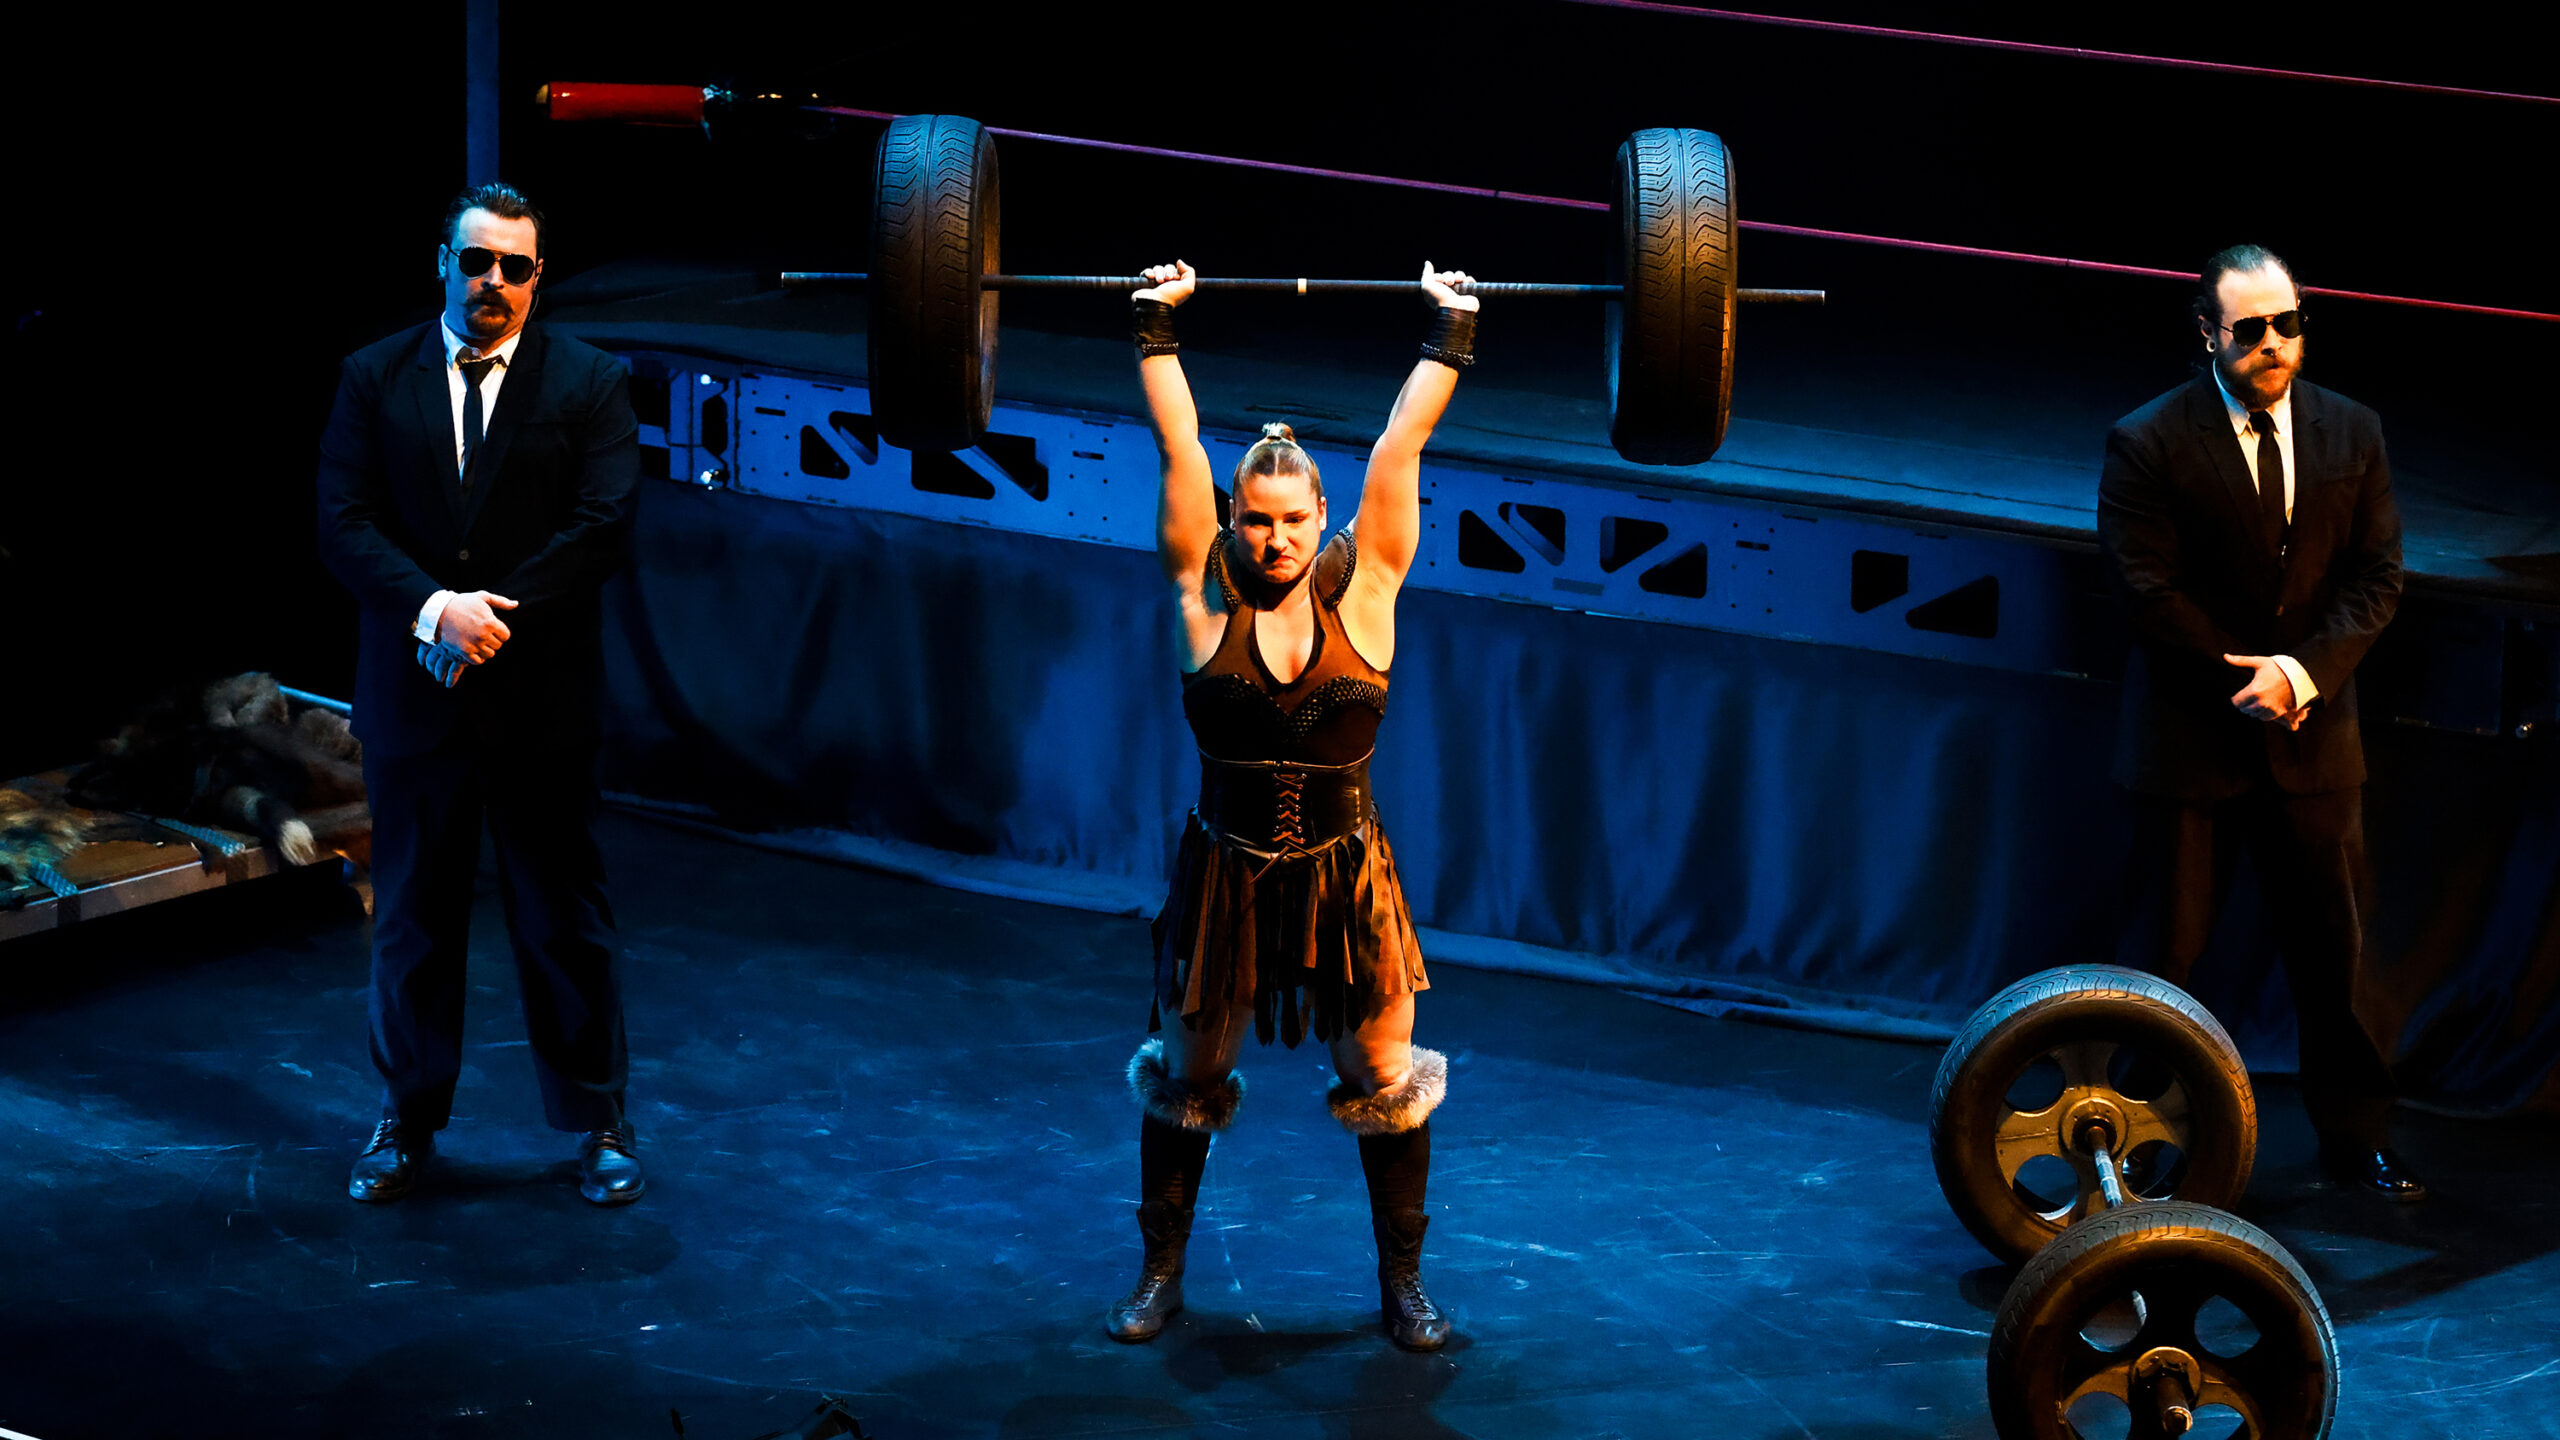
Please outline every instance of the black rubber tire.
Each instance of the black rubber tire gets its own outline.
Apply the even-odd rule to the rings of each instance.
[[[1698,130],[1663,128],[1636,131],[1616,151],[1612,212],[1615,240],[1607,267],[1610,282],[1624,286],[1623,299],[1607,303],[1605,343],[1611,442],[1624,459],[1643,464],[1684,465],[1705,461],[1718,450],[1729,422],[1736,308],[1736,231],[1731,158],[1718,135]]]
[[[889,122],[875,153],[869,296],[868,360],[873,414],[887,443],[912,451],[953,451],[975,444],[989,424],[994,393],[999,293],[980,282],[1000,265],[999,181],[993,138],[976,121],[956,116],[908,115]]]
[[[1936,1075],[1930,1104],[1929,1143],[1942,1192],[1965,1227],[1995,1255],[2014,1265],[2039,1252],[2071,1223],[2104,1208],[2095,1191],[2094,1166],[2066,1152],[2058,1114],[2053,1150],[2081,1171],[2082,1199],[2071,1215],[2049,1216],[2004,1173],[1995,1142],[2002,1124],[2013,1116],[2008,1094],[2028,1068],[2065,1047],[2094,1042],[2130,1047],[2163,1065],[2181,1088],[2192,1138],[2182,1164],[2160,1177],[2142,1198],[2228,1206],[2244,1192],[2254,1165],[2257,1117],[2247,1071],[2229,1035],[2205,1008],[2169,981],[2113,965],[2079,965],[2038,972],[2008,986],[1980,1008],[1946,1051]],[[2098,1086],[2089,1092],[2147,1112],[2151,1107]]]
[[[2071,1228],[2024,1267],[2003,1298],[1989,1342],[1986,1375],[1992,1420],[2002,1440],[2066,1440],[2076,1434],[2063,1417],[2072,1396],[2072,1368],[2126,1366],[2154,1345],[2176,1346],[2198,1359],[2208,1381],[2230,1385],[2247,1399],[2202,1395],[2206,1402],[2230,1404],[2250,1419],[2250,1440],[2319,1440],[2331,1430],[2337,1406],[2338,1354],[2331,1320],[2305,1272],[2281,1245],[2259,1228],[2223,1211],[2183,1201],[2137,1203],[2106,1212]],[[2257,1341],[2236,1359],[2214,1356],[2197,1342],[2194,1321],[2202,1301],[2217,1295],[2228,1301],[2256,1326]],[[2148,1306],[2141,1328],[2113,1360],[2082,1336],[2084,1327],[2127,1292],[2141,1292]]]

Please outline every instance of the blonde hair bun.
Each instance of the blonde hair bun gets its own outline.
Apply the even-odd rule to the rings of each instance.
[[[1261,432],[1264,440],[1293,444],[1297,443],[1291,426],[1284,423],[1272,422],[1262,425]]]

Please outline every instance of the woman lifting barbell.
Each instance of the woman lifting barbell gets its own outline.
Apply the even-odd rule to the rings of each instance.
[[[1181,1307],[1185,1252],[1211,1137],[1234,1118],[1244,1087],[1234,1068],[1248,1015],[1259,1040],[1296,1046],[1308,1032],[1329,1045],[1338,1080],[1328,1096],[1333,1115],[1356,1137],[1371,1204],[1384,1323],[1399,1346],[1436,1350],[1451,1329],[1419,1278],[1431,1117],[1446,1088],[1446,1057],[1411,1045],[1417,995],[1429,983],[1389,846],[1376,818],[1366,774],[1393,664],[1395,598],[1419,546],[1419,456],[1471,357],[1477,299],[1457,292],[1468,276],[1423,266],[1421,287],[1439,307],[1434,327],[1371,452],[1356,518],[1324,542],[1326,503],[1317,467],[1286,425],[1268,425],[1233,473],[1230,523],[1223,526],[1191,392],[1176,353],[1171,316],[1195,289],[1196,271],[1182,262],[1150,268],[1134,299],[1139,371],[1161,452],[1157,555],[1176,596],[1183,707],[1202,756],[1202,793],[1182,838],[1168,901],[1156,922],[1152,1032],[1128,1068],[1140,1104],[1142,1277],[1107,1319],[1115,1339],[1150,1340]]]

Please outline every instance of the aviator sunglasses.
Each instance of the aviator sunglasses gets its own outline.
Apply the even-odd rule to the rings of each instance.
[[[2308,319],[2301,309],[2291,309],[2269,316],[2245,317],[2220,328],[2229,330],[2235,347],[2246,348],[2255,346],[2271,327],[2281,337],[2288,340],[2301,337]],[[511,270],[508,278],[514,279]]]
[[[503,254],[479,247],[469,247],[457,250],[446,244],[445,250],[455,257],[464,278],[477,278],[485,274],[495,264],[507,284],[523,285],[532,279],[538,263],[534,257],[518,254]],[[2256,323],[2243,320],[2242,325]]]

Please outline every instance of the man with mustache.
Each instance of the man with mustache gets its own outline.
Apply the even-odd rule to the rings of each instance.
[[[372,814],[376,906],[371,1005],[372,1058],[385,1083],[382,1118],[349,1178],[352,1199],[390,1203],[412,1190],[448,1118],[460,1070],[469,918],[483,822],[493,840],[531,1050],[549,1124],[579,1134],[580,1193],[598,1205],[634,1201],[645,1185],[623,1108],[627,1059],[611,917],[594,829],[601,659],[601,585],[624,561],[638,468],[636,427],[623,364],[593,347],[528,326],[542,265],[543,216],[513,187],[493,182],[468,189],[450,203],[435,261],[443,287],[442,315],[349,356],[321,451],[318,490],[322,558],[359,601],[361,623],[354,711]]]
[[[2326,1167],[2342,1182],[2400,1201],[2423,1199],[2425,1188],[2388,1146],[2389,1070],[2350,1004],[2363,935],[2354,883],[2362,864],[2361,786],[2365,779],[2353,671],[2394,613],[2402,587],[2401,532],[2379,420],[2373,410],[2302,380],[2304,314],[2290,267],[2262,246],[2237,245],[2206,262],[2191,309],[2209,363],[2197,377],[2120,420],[2108,436],[2098,507],[2098,539],[2129,600],[2133,643],[2123,689],[2116,775],[2137,794],[2138,815],[2127,961],[2181,984],[2206,944],[2239,851],[2250,853],[2297,1010],[2301,1085]]]

